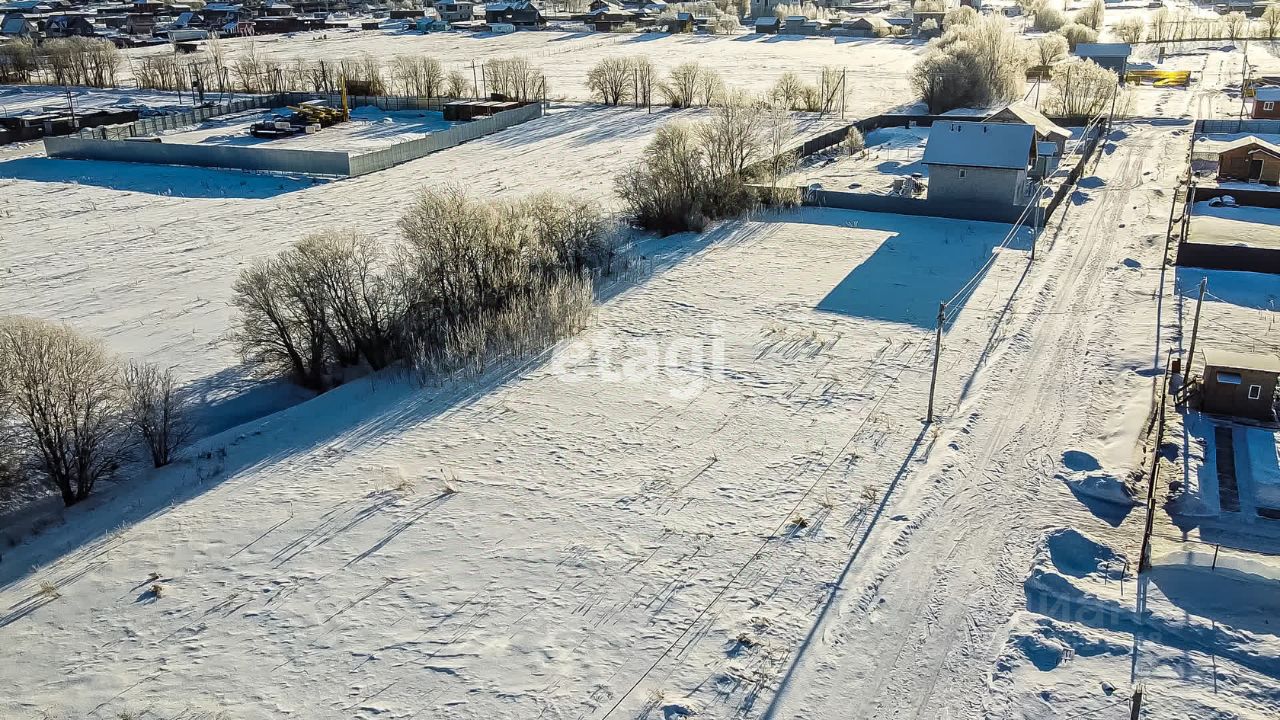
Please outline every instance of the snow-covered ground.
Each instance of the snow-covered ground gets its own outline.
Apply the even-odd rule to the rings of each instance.
[[[1208,200],[1195,203],[1189,231],[1189,239],[1195,242],[1224,245],[1240,245],[1276,249],[1280,248],[1280,209],[1250,206],[1212,206]]]
[[[1008,229],[997,225],[814,209],[768,214],[648,245],[654,273],[601,305],[591,328],[535,360],[469,381],[418,389],[399,377],[365,378],[291,409],[203,439],[191,461],[115,484],[34,539],[4,552],[0,568],[0,645],[19,649],[20,662],[0,663],[0,716],[37,719],[45,711],[98,718],[148,711],[161,718],[220,711],[237,718],[832,718],[1127,718],[1127,698],[1140,683],[1148,689],[1143,717],[1269,719],[1280,714],[1280,648],[1273,563],[1199,544],[1159,544],[1153,573],[1133,579],[1144,510],[1129,499],[1155,386],[1200,276],[1163,265],[1168,206],[1190,139],[1190,119],[1222,108],[1237,52],[1188,56],[1203,78],[1191,90],[1140,88],[1139,119],[1122,122],[1029,257],[1022,237],[985,262]],[[417,185],[448,180],[494,195],[555,188],[611,203],[610,182],[668,113],[576,108],[372,176],[322,185],[253,175],[21,158],[0,164],[0,229],[8,249],[0,309],[65,319],[123,351],[177,363],[192,381],[233,373],[225,296],[238,267],[281,247],[314,224],[392,222]],[[613,46],[649,45],[671,57],[705,43],[709,62],[728,62],[740,43],[772,52],[907,49],[896,43],[796,39],[581,37],[519,32],[503,43],[565,43],[575,73]],[[1212,273],[1200,342],[1274,347],[1271,308],[1280,290],[1276,277]],[[952,295],[938,376],[938,422],[924,426],[936,304]],[[865,103],[890,106],[892,72],[867,72]],[[342,35],[355,54],[384,35]],[[399,42],[484,43],[495,38],[453,36]],[[1161,513],[1161,542],[1178,534]]]
[[[679,63],[694,61],[721,74],[728,87],[762,91],[772,86],[784,73],[793,72],[817,86],[823,66],[847,68],[849,95],[847,111],[850,118],[862,117],[910,102],[909,72],[925,45],[916,41],[747,34],[732,36],[654,33],[575,33],[550,30],[517,32],[503,35],[462,32],[405,34],[376,31],[337,33],[314,32],[221,40],[229,66],[250,49],[257,57],[290,65],[294,60],[331,61],[370,55],[381,60],[389,76],[392,59],[399,55],[430,56],[439,59],[447,70],[461,70],[471,78],[473,61],[479,68],[486,60],[519,56],[527,58],[547,75],[550,98],[590,100],[585,78],[592,67],[605,57],[642,56],[649,58],[662,76]],[[129,50],[129,57],[168,52],[167,46]]]
[[[255,122],[269,119],[275,111],[260,111],[221,117],[205,122],[194,129],[164,134],[164,142],[247,146],[262,145],[288,148],[359,152],[377,150],[398,143],[421,138],[435,132],[446,130],[455,124],[444,120],[442,112],[419,110],[384,111],[372,106],[361,106],[352,111],[350,120],[312,134],[299,134],[277,139],[265,139],[252,136],[248,131]]]

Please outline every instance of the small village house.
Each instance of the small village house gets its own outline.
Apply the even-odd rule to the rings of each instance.
[[[1031,105],[1023,101],[1015,101],[997,112],[986,118],[986,122],[1025,124],[1033,125],[1038,141],[1051,143],[1056,147],[1059,157],[1064,153],[1066,143],[1071,137],[1070,131],[1057,125],[1046,116]]]
[[[493,3],[486,6],[485,11],[485,21],[489,24],[508,24],[518,28],[523,27],[534,27],[545,26],[546,20],[537,6],[527,0],[517,2],[507,2]]]
[[[1251,136],[1236,140],[1222,148],[1218,154],[1218,180],[1242,181],[1272,185],[1280,184],[1280,146]]]
[[[1079,43],[1073,52],[1076,57],[1092,61],[1100,66],[1116,73],[1118,77],[1118,81],[1122,81],[1127,71],[1127,62],[1132,52],[1132,46],[1126,43]]]
[[[1027,199],[1028,183],[1028,167],[1034,158],[1035,128],[1028,124],[954,121],[940,121],[931,127],[922,161],[928,168],[928,200],[961,203],[982,203],[994,206],[1024,205]]]
[[[778,34],[780,27],[780,20],[775,16],[757,17],[754,22],[754,32],[761,34]]]
[[[1280,119],[1280,87],[1273,86],[1255,88],[1251,117],[1255,119]]]
[[[848,31],[849,35],[856,37],[872,37],[877,38],[890,36],[893,32],[893,28],[883,17],[871,15],[861,17],[844,23],[843,28]]]
[[[447,23],[462,22],[472,21],[474,14],[474,3],[463,0],[441,0],[435,4],[435,9],[439,15],[440,19]]]
[[[1213,349],[1206,349],[1201,353],[1204,365],[1201,387],[1201,410],[1207,413],[1267,421],[1274,420],[1273,406],[1278,377],[1280,373],[1280,357],[1270,354],[1250,353]]]

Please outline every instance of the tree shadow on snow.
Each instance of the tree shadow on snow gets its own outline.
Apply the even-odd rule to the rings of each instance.
[[[125,162],[78,160],[38,157],[0,162],[0,178],[43,182],[88,185],[114,190],[184,198],[220,198],[265,199],[309,188],[326,181],[315,178],[231,170]]]

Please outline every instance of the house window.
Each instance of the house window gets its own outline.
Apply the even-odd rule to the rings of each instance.
[[[961,180],[962,179],[966,178],[967,171],[965,169],[961,169],[959,170],[958,171],[958,176]]]
[[[1261,385],[1250,385],[1248,392],[1248,399],[1253,400],[1260,399],[1261,395]]]
[[[1269,102],[1264,102],[1263,107],[1264,111],[1270,111],[1274,109],[1275,102],[1271,101],[1267,101]]]
[[[1216,379],[1219,384],[1241,385],[1243,379],[1239,373],[1218,371],[1216,375]]]

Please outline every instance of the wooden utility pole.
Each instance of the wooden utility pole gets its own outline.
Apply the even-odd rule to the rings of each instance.
[[[1131,697],[1131,707],[1130,720],[1139,720],[1141,712],[1141,708],[1144,694],[1144,688],[1140,684],[1134,691]]]
[[[1191,369],[1195,360],[1194,355],[1203,300],[1206,293],[1207,285],[1207,278],[1202,278],[1199,288],[1199,295],[1193,322],[1193,330],[1187,360],[1185,364],[1184,377],[1191,378]]]
[[[942,335],[945,318],[946,302],[940,302],[936,329],[934,350],[928,404],[926,423],[932,424],[934,417],[934,399],[941,347]]]

